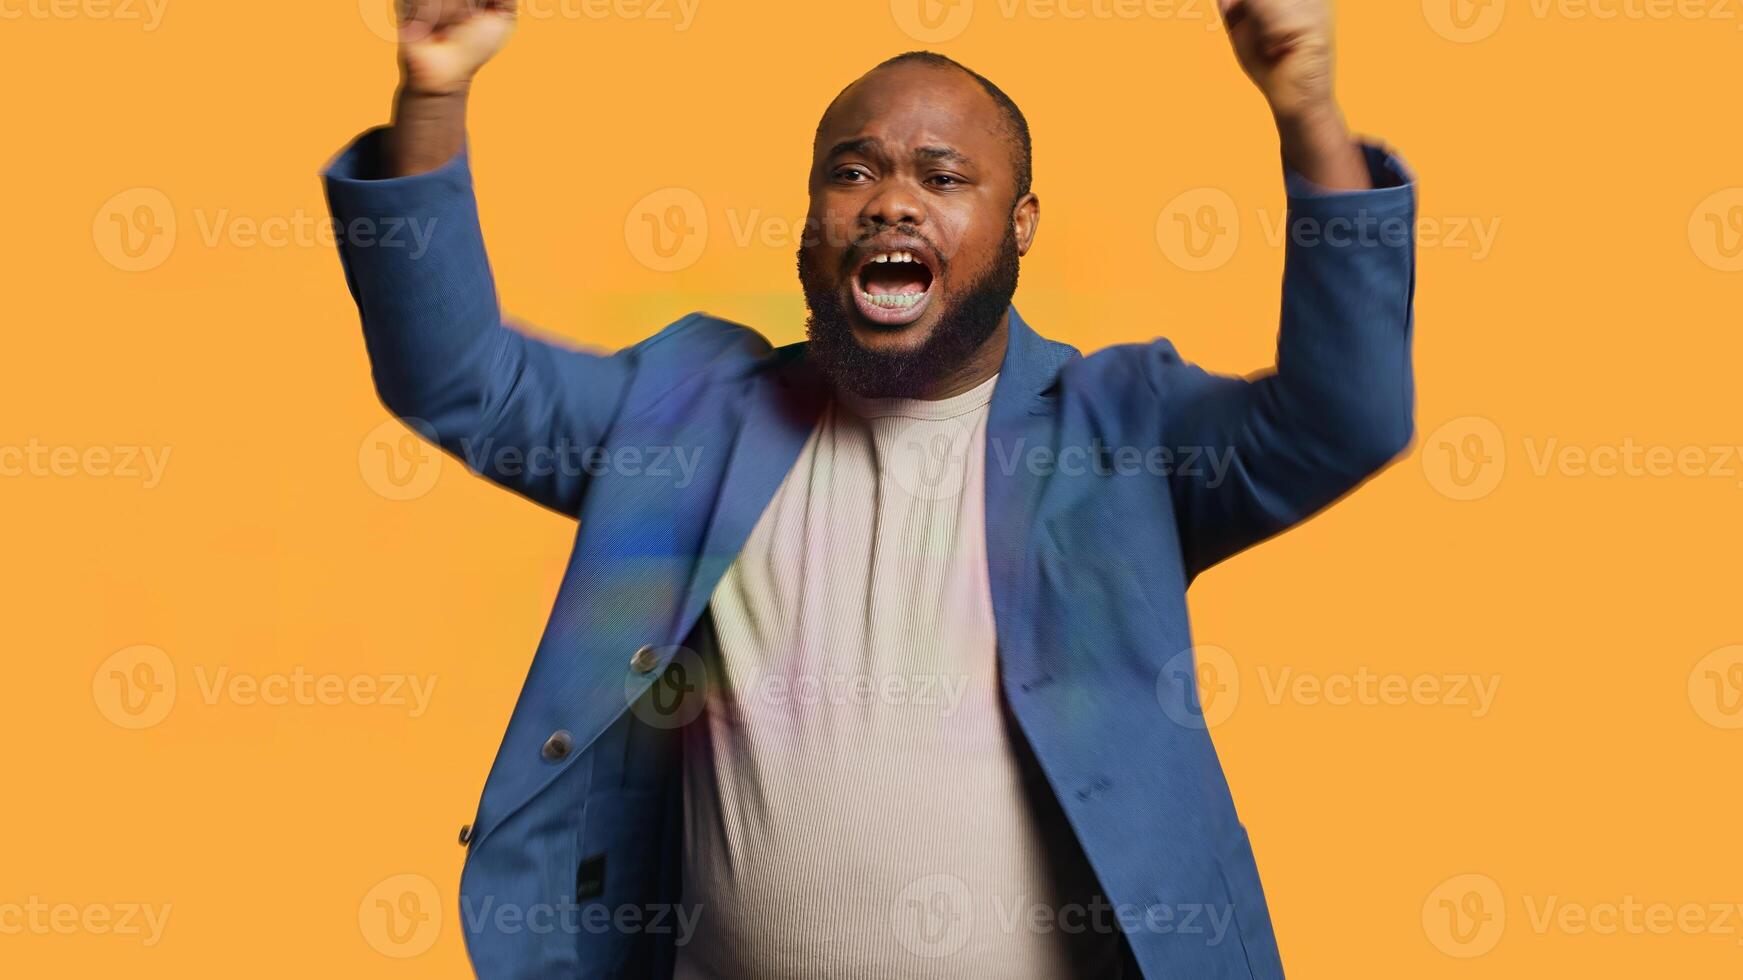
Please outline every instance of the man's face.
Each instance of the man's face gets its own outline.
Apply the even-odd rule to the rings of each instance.
[[[1005,116],[989,94],[965,72],[926,64],[904,64],[878,70],[852,85],[828,113],[820,129],[811,174],[807,235],[799,254],[799,268],[812,318],[809,330],[815,357],[843,384],[869,395],[914,395],[960,370],[1001,324],[1015,286],[1017,260],[1030,246],[1039,209],[1032,194],[1016,200],[1014,146]]]

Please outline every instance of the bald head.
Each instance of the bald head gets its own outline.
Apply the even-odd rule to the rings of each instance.
[[[944,55],[928,51],[910,51],[890,58],[874,67],[841,91],[825,110],[819,122],[814,142],[814,153],[828,150],[821,143],[831,115],[849,94],[880,73],[901,69],[928,69],[957,73],[973,82],[987,97],[1010,151],[1015,198],[1019,199],[1031,191],[1033,175],[1031,134],[1026,118],[1014,101],[989,79]]]

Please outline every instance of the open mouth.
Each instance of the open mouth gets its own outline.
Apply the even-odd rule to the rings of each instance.
[[[905,325],[917,321],[928,305],[935,276],[930,258],[922,250],[894,248],[872,252],[863,260],[853,275],[855,302],[861,314],[872,323],[887,326]]]

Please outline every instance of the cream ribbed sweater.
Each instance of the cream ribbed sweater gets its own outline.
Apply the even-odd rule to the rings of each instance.
[[[679,980],[765,978],[1014,980],[1117,976],[1115,937],[1075,929],[1094,884],[1000,703],[985,548],[984,469],[991,381],[940,402],[837,396],[711,599],[720,652],[707,711],[685,753],[684,903],[700,909],[697,932],[679,954]]]

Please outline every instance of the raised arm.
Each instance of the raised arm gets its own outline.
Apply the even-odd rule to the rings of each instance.
[[[392,127],[368,132],[335,160],[324,175],[347,281],[359,309],[376,387],[385,407],[478,472],[560,513],[577,514],[587,482],[585,469],[571,462],[602,437],[624,397],[637,358],[636,349],[611,357],[596,356],[504,326],[480,229],[465,146],[465,103],[476,72],[505,45],[515,26],[514,3],[501,0],[412,0],[399,44],[401,77]]]
[[[1413,177],[1401,162],[1377,145],[1360,143],[1349,134],[1332,93],[1332,27],[1326,0],[1221,0],[1238,61],[1266,97],[1278,126],[1288,195],[1287,240],[1276,368],[1251,380],[1210,374],[1182,361],[1164,341],[1150,347],[1151,377],[1164,401],[1165,437],[1170,446],[1191,447],[1229,462],[1212,477],[1197,469],[1170,477],[1189,576],[1305,518],[1335,500],[1405,451],[1414,430],[1411,349],[1415,276],[1415,190]]]

